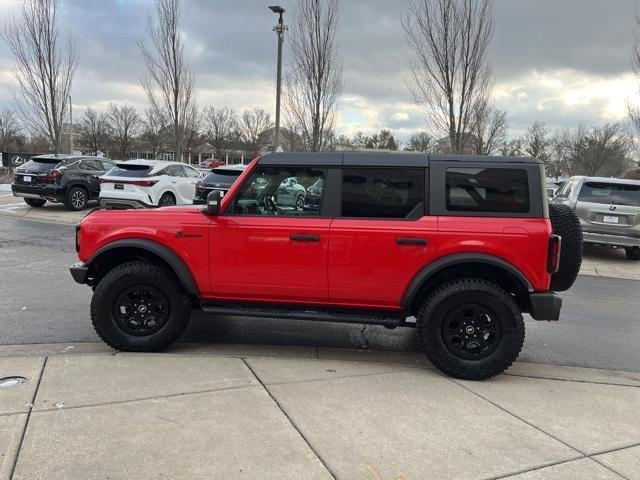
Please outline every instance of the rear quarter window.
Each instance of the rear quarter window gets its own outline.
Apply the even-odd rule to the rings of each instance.
[[[530,200],[528,174],[526,169],[506,168],[480,168],[465,167],[461,168],[448,168],[445,174],[446,194],[446,210],[453,212],[512,213],[528,213],[531,207]]]
[[[148,176],[150,171],[152,167],[147,165],[130,165],[125,164],[118,166],[116,166],[109,171],[108,175],[111,177],[134,178],[139,178]]]

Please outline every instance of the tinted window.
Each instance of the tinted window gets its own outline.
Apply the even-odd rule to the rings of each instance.
[[[108,172],[110,177],[137,178],[146,177],[149,173],[152,167],[147,165],[124,164],[116,166]]]
[[[615,184],[603,182],[586,182],[582,187],[578,196],[578,200],[587,202],[609,204],[636,206],[640,206],[640,185],[620,184]]]
[[[243,187],[233,208],[234,214],[293,216],[318,216],[320,212],[318,206],[324,193],[324,189],[314,196],[313,202],[307,198],[307,189],[319,180],[326,178],[326,169],[321,169],[297,167],[258,167]]]
[[[423,169],[382,169],[360,168],[344,168],[343,172],[342,191],[342,217],[388,218],[420,218],[424,213],[424,183],[425,173]]]
[[[183,168],[185,172],[187,177],[198,178],[200,177],[200,173],[198,171],[191,167],[187,166],[183,166]]]
[[[20,168],[27,170],[31,172],[45,172],[53,169],[61,162],[56,159],[51,159],[43,158],[41,159],[33,159],[23,164]]]
[[[237,170],[231,170],[217,169],[210,173],[206,176],[203,181],[207,184],[213,184],[217,183],[230,185],[233,184],[242,172],[243,171]]]
[[[494,168],[448,168],[446,172],[446,210],[455,211],[499,213],[526,213],[530,211],[528,179],[526,170],[522,169]]]
[[[93,160],[82,160],[80,163],[80,170],[98,171],[102,169],[102,168],[101,164],[97,161]]]
[[[107,171],[116,166],[117,165],[113,162],[107,161],[105,160],[101,160],[101,164],[102,164],[104,170]]]

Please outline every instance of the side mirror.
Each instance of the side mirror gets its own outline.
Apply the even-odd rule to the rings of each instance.
[[[215,190],[209,193],[207,197],[207,206],[206,210],[209,215],[215,215],[219,214],[222,197],[221,191]]]

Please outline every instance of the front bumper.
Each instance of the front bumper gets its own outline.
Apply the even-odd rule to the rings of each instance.
[[[583,231],[583,240],[585,243],[589,243],[613,246],[626,247],[640,247],[640,237],[635,237],[620,235],[607,234]]]
[[[562,298],[554,292],[547,292],[543,293],[532,293],[529,295],[530,303],[530,307],[529,314],[536,320],[540,320],[555,321],[559,319],[561,307],[562,307]]]
[[[14,184],[11,185],[12,192],[15,197],[41,199],[56,202],[63,202],[66,197],[66,187],[62,186],[45,186]]]
[[[83,262],[78,262],[70,266],[70,272],[73,278],[77,283],[82,284],[87,284],[87,279],[89,267]]]

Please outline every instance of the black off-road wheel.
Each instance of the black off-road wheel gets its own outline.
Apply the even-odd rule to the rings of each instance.
[[[103,341],[116,350],[146,352],[162,350],[172,344],[181,336],[189,322],[191,313],[191,302],[173,273],[158,265],[140,261],[123,264],[114,268],[104,276],[95,289],[91,303],[91,318],[95,330]]]
[[[524,321],[518,306],[511,296],[495,284],[481,279],[459,279],[446,284],[430,293],[424,302],[417,316],[417,333],[419,342],[428,359],[441,371],[452,377],[470,380],[483,380],[504,372],[517,358],[523,346],[525,334]]]
[[[626,257],[627,259],[636,261],[640,261],[640,247],[625,247],[625,251]]]
[[[570,206],[555,204],[549,204],[549,211],[550,219],[554,233],[561,237],[560,265],[558,271],[552,277],[550,289],[557,292],[565,291],[571,288],[577,277],[580,270],[583,253],[583,239],[582,230],[579,219],[574,210]]]
[[[81,187],[72,187],[69,191],[65,203],[66,207],[70,210],[75,211],[79,211],[85,209],[87,206],[89,198],[87,191]]]
[[[24,198],[25,203],[30,206],[36,208],[42,207],[46,204],[46,200],[42,199],[32,198]]]

